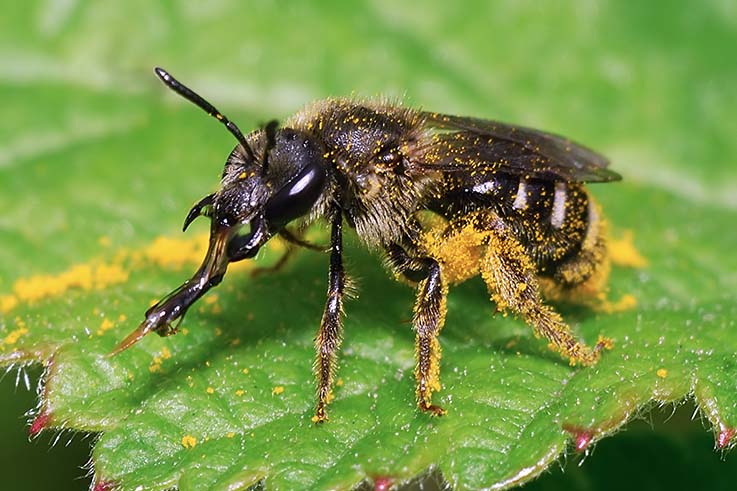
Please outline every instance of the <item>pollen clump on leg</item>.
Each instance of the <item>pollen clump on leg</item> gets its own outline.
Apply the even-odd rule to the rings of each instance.
[[[433,228],[423,236],[423,247],[427,256],[434,258],[443,265],[443,273],[449,284],[460,283],[478,274],[479,270],[479,263],[484,247],[484,243],[487,239],[488,233],[480,230],[471,220],[470,222],[448,233],[447,229],[443,227]]]

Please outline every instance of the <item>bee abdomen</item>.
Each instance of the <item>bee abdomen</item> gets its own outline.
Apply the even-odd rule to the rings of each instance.
[[[586,238],[589,225],[589,196],[582,184],[557,181],[528,180],[521,178],[514,196],[509,198],[513,212],[509,216],[523,244],[537,264],[542,273],[551,273],[561,264],[577,254],[581,249]]]
[[[500,216],[511,226],[518,238],[542,272],[554,271],[557,266],[574,255],[580,250],[588,228],[588,195],[582,184],[531,178],[502,173],[495,173],[481,181],[471,182],[460,195],[455,196],[457,211],[466,212],[481,208],[490,208]]]

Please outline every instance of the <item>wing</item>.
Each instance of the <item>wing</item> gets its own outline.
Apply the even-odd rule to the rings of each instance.
[[[432,139],[432,143],[425,152],[422,165],[428,168],[450,172],[458,171],[501,172],[541,179],[586,182],[606,182],[620,180],[620,175],[608,169],[608,160],[600,154],[560,136],[529,128],[513,126],[495,121],[426,112],[422,112],[428,127],[440,130]]]

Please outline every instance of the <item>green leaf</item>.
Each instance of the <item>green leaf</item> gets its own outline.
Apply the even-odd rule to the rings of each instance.
[[[59,427],[101,434],[92,455],[98,489],[244,489],[263,480],[267,489],[351,489],[363,480],[402,483],[434,467],[456,490],[504,487],[531,480],[567,451],[583,450],[653,404],[693,399],[713,428],[718,448],[731,447],[737,426],[737,263],[735,245],[735,100],[727,98],[737,78],[727,47],[736,44],[733,17],[719,1],[676,10],[667,4],[604,2],[584,12],[577,3],[559,8],[483,1],[464,6],[334,2],[325,10],[302,4],[188,4],[52,2],[32,6],[8,5],[0,22],[0,184],[0,364],[44,363],[40,408],[30,431]],[[346,333],[330,422],[313,426],[312,342],[324,301],[327,257],[307,251],[279,274],[252,278],[247,268],[234,271],[186,317],[181,334],[165,339],[150,337],[116,358],[105,356],[138,322],[149,303],[182,282],[201,259],[206,223],[196,223],[185,236],[178,229],[190,204],[215,188],[222,163],[235,142],[225,131],[186,102],[169,95],[149,71],[154,64],[163,65],[218,106],[245,130],[273,117],[283,118],[311,99],[336,94],[406,94],[409,103],[447,112],[510,120],[570,135],[610,155],[624,182],[592,187],[619,237],[629,230],[649,265],[643,269],[613,268],[610,298],[636,298],[637,308],[610,313],[560,306],[566,318],[589,344],[604,333],[616,343],[594,369],[569,368],[518,320],[496,316],[483,285],[475,279],[452,290],[443,344],[443,389],[436,398],[450,413],[436,420],[415,411],[412,374],[414,345],[409,323],[414,292],[386,277],[377,259],[354,242],[348,244],[348,267],[360,285],[360,298],[347,304]],[[279,255],[278,244],[258,261],[267,265]]]

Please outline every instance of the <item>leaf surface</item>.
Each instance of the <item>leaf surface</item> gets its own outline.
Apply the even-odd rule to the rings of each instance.
[[[30,431],[54,427],[101,433],[92,456],[99,489],[244,489],[263,480],[268,489],[350,489],[366,479],[402,482],[437,467],[456,490],[502,488],[532,479],[567,451],[586,448],[653,404],[693,398],[714,429],[717,447],[730,447],[737,427],[737,288],[735,173],[734,102],[722,98],[737,76],[718,56],[735,36],[714,4],[693,14],[670,9],[658,32],[649,29],[663,7],[603,3],[584,26],[574,20],[577,7],[540,13],[515,3],[469,6],[479,16],[462,15],[441,4],[417,17],[411,6],[336,2],[327,12],[300,5],[259,4],[246,12],[234,2],[217,6],[132,4],[141,21],[112,21],[129,15],[121,7],[74,1],[65,12],[10,7],[0,22],[2,120],[0,131],[0,364],[42,363],[46,366],[40,409]],[[412,290],[391,281],[375,258],[354,241],[347,246],[348,269],[358,280],[361,296],[349,303],[339,377],[328,425],[313,426],[312,342],[325,299],[327,256],[305,251],[280,274],[251,278],[248,265],[236,269],[186,317],[181,334],[164,340],[151,336],[115,359],[105,355],[135,326],[150,303],[189,277],[204,254],[205,221],[183,235],[177,230],[191,203],[215,189],[221,165],[234,142],[228,134],[186,102],[169,95],[148,71],[160,63],[209,99],[245,130],[273,117],[283,117],[313,98],[349,92],[407,94],[411,102],[430,109],[510,120],[567,134],[604,152],[626,179],[621,183],[591,186],[620,238],[630,231],[647,267],[612,269],[610,299],[636,299],[633,308],[607,313],[567,306],[559,307],[580,336],[591,344],[603,333],[616,343],[594,369],[569,368],[517,319],[495,316],[482,283],[476,279],[451,290],[443,347],[441,404],[450,411],[446,418],[430,419],[414,410],[413,377]],[[281,253],[277,242],[257,260],[266,266]],[[325,34],[308,55],[298,52],[316,32]],[[544,27],[552,17],[560,27],[554,40]],[[699,34],[698,45],[686,42],[682,31]],[[232,32],[244,33],[233,47]]]

